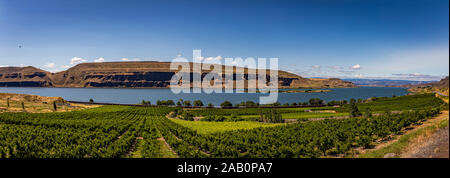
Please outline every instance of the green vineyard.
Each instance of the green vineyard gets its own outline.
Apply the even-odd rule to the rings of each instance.
[[[399,108],[403,112],[382,114],[370,117],[360,117],[340,119],[325,119],[314,121],[278,124],[251,122],[253,121],[224,122],[188,121],[165,118],[168,114],[174,111],[176,107],[149,107],[107,106],[79,111],[46,113],[37,114],[29,113],[0,113],[0,158],[125,158],[129,157],[146,158],[164,158],[169,157],[192,158],[312,158],[342,154],[347,155],[353,154],[355,148],[369,147],[377,140],[384,139],[401,132],[403,128],[419,123],[440,113],[443,104],[441,100],[434,100],[434,96],[426,95],[410,97],[413,101],[420,97],[422,102],[428,102],[424,105],[405,101],[409,98],[398,97],[402,102],[387,100],[374,101],[371,104],[379,108],[385,103],[389,104],[391,108]],[[193,111],[197,115],[215,114],[230,115],[232,110],[205,109]],[[280,109],[280,113],[287,114],[294,118],[304,110],[288,108],[290,109]],[[239,109],[239,115],[256,115],[257,107],[250,110]],[[359,107],[366,107],[369,103],[364,103]]]

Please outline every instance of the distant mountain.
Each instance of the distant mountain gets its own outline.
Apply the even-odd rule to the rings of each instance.
[[[123,88],[127,87],[138,88],[165,88],[169,87],[171,78],[178,71],[170,70],[170,62],[152,62],[116,62],[94,63],[85,63],[79,64],[65,71],[56,73],[52,73],[33,67],[0,67],[0,87],[110,87]],[[328,79],[309,79],[284,71],[278,71],[279,77],[279,88],[346,88],[357,87],[353,83],[334,78]],[[244,77],[246,82],[248,79],[247,69],[244,69],[245,73]],[[202,76],[204,76],[211,70],[202,70]],[[225,68],[221,65],[215,65],[215,66]],[[192,66],[193,62],[188,64]]]
[[[342,79],[342,80],[351,82],[359,86],[369,86],[388,87],[404,87],[408,88],[408,86],[417,85],[422,84],[429,83],[429,81],[418,81],[400,80],[380,79]]]

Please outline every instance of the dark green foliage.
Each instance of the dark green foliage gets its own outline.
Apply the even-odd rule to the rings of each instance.
[[[358,108],[357,103],[356,105],[355,100],[352,101],[351,99],[350,110],[350,115],[353,117],[358,117],[362,115]]]
[[[384,113],[378,116],[343,119],[329,119],[289,124],[282,124],[278,126],[252,129],[248,130],[238,130],[208,134],[200,134],[193,130],[178,124],[164,117],[170,113],[176,113],[181,118],[193,118],[193,112],[183,112],[182,108],[166,107],[141,107],[105,106],[98,108],[63,113],[57,112],[37,114],[29,113],[0,113],[0,158],[114,158],[125,157],[138,138],[142,157],[150,158],[160,157],[161,153],[157,138],[163,138],[172,149],[182,158],[201,158],[208,157],[217,158],[314,158],[333,154],[350,154],[354,148],[363,147],[370,147],[374,141],[386,138],[393,134],[401,133],[404,128],[423,121],[440,113],[442,103],[434,104],[427,99],[415,96],[411,97],[429,104],[419,108],[423,105],[401,97],[395,98],[413,103],[403,103],[402,108],[416,108],[410,111]],[[239,118],[242,113],[254,113],[260,111],[262,120],[279,120],[278,114],[289,110],[254,108],[245,109],[207,109],[212,113],[224,112],[231,116],[230,120]],[[399,108],[399,102],[380,98],[375,102],[385,102],[394,108]],[[223,120],[225,114],[214,116],[214,120]],[[365,114],[369,113],[366,107],[362,107]],[[206,113],[205,109],[198,109],[202,113]],[[362,105],[357,105],[360,110]]]
[[[157,157],[161,155],[159,146],[156,139],[160,137],[154,122],[156,118],[164,118],[164,115],[172,110],[169,108],[140,108],[109,106],[98,108],[64,113],[58,112],[38,114],[30,113],[0,113],[0,152],[0,158],[115,158],[124,157],[138,137],[143,137],[141,145],[143,149],[141,153],[142,157]]]
[[[141,104],[145,106],[150,106],[151,104],[151,102],[149,101],[142,100]]]
[[[231,114],[230,118],[226,119],[226,121],[235,122],[239,121],[243,121],[245,120],[241,117],[235,114]]]
[[[94,103],[94,101],[91,97],[91,99],[89,99],[89,103]]]
[[[52,104],[53,108],[53,111],[57,111],[57,105],[55,100]]]
[[[183,112],[181,115],[181,119],[189,121],[193,121],[194,119],[194,115],[192,113],[188,112],[184,111],[186,112]]]
[[[415,110],[419,110],[431,107],[432,108],[441,106],[444,102],[440,99],[434,96],[434,94],[417,94],[419,95],[399,96],[392,98],[388,98],[386,97],[382,98],[378,98],[372,97],[374,98],[369,99],[369,102],[361,103],[356,104],[361,111],[365,111],[369,107],[372,111],[380,111],[382,112],[388,110],[394,111]],[[345,105],[336,111],[343,112],[350,112],[351,105]]]
[[[164,100],[157,100],[156,104],[159,106],[171,106],[175,105],[174,101],[172,100],[166,100],[168,101]]]
[[[184,101],[183,104],[184,106],[188,107],[192,106],[191,102],[188,100]]]
[[[364,113],[364,117],[369,118],[373,116],[371,111],[370,108],[366,108],[365,112]]]
[[[207,116],[201,119],[201,121],[207,121],[218,122],[222,122],[226,119],[225,118],[224,116],[220,116],[210,115],[211,116]]]
[[[179,138],[190,145],[197,147],[199,152],[188,152],[185,154],[180,154],[181,157],[191,157],[206,156],[201,152],[207,152],[209,157],[272,158],[292,157],[296,158],[309,157],[318,157],[329,154],[350,154],[352,148],[357,147],[369,147],[377,139],[385,138],[391,134],[400,132],[401,129],[430,117],[434,116],[439,113],[439,109],[428,109],[430,110],[407,112],[400,114],[393,114],[388,116],[382,115],[368,119],[364,118],[356,118],[333,120],[334,119],[285,125],[276,127],[263,128],[215,133],[210,135],[202,135],[190,129],[186,128],[167,120],[161,119],[162,125]]]
[[[223,107],[232,107],[233,106],[231,102],[227,101],[224,101],[223,104],[222,102],[220,106]]]
[[[261,122],[274,123],[282,123],[285,121],[282,119],[282,115],[277,111],[278,110],[272,109],[265,112],[263,112],[261,111],[259,115],[260,115],[259,121]]]
[[[325,102],[321,99],[317,98],[312,98],[309,100],[309,104],[313,106],[317,106],[325,104],[323,103]]]
[[[259,106],[259,104],[252,101],[248,101],[244,102],[240,102],[242,103],[236,105],[236,106],[241,107],[255,107]]]
[[[193,102],[194,106],[200,107],[205,105],[203,103],[201,100],[196,100]]]

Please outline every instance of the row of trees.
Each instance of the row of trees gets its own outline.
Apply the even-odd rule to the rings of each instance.
[[[330,106],[343,105],[348,104],[347,100],[338,101],[334,101],[334,100],[327,103],[323,100],[319,98],[313,98],[306,102],[295,102],[291,104],[287,103],[283,104],[276,102],[272,104],[267,104],[263,106],[323,106],[327,105]],[[203,102],[200,100],[195,100],[192,102],[189,100],[185,100],[181,99],[176,102],[176,103],[172,100],[157,100],[156,105],[159,106],[176,106],[193,107],[191,106],[200,107],[205,106]],[[262,106],[258,103],[256,103],[252,101],[248,101],[242,102],[238,104],[232,105],[234,104],[229,101],[225,101],[220,104],[220,106],[224,108],[231,107],[257,107]],[[150,101],[146,101],[144,100],[140,103],[143,105],[151,105]],[[365,101],[366,100],[359,99],[358,98],[357,103],[361,103]],[[210,103],[206,106],[209,107],[214,107],[214,105]]]

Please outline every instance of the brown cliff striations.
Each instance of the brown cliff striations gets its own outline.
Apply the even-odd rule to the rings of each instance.
[[[107,62],[103,63],[85,63],[79,64],[65,71],[56,73],[52,73],[32,67],[4,67],[0,68],[0,87],[92,87],[108,87],[123,88],[127,87],[140,88],[169,88],[171,77],[178,71],[170,70],[170,62]],[[333,78],[329,79],[312,79],[304,78],[300,76],[280,70],[278,73],[279,85],[280,88],[346,88],[357,87],[352,83]],[[202,76],[204,76],[211,70],[202,70]],[[244,69],[245,73],[244,78],[248,80],[247,69]],[[224,66],[218,65],[214,65],[216,66],[224,68]],[[191,67],[194,64],[190,63]],[[266,73],[269,74],[269,69]]]

